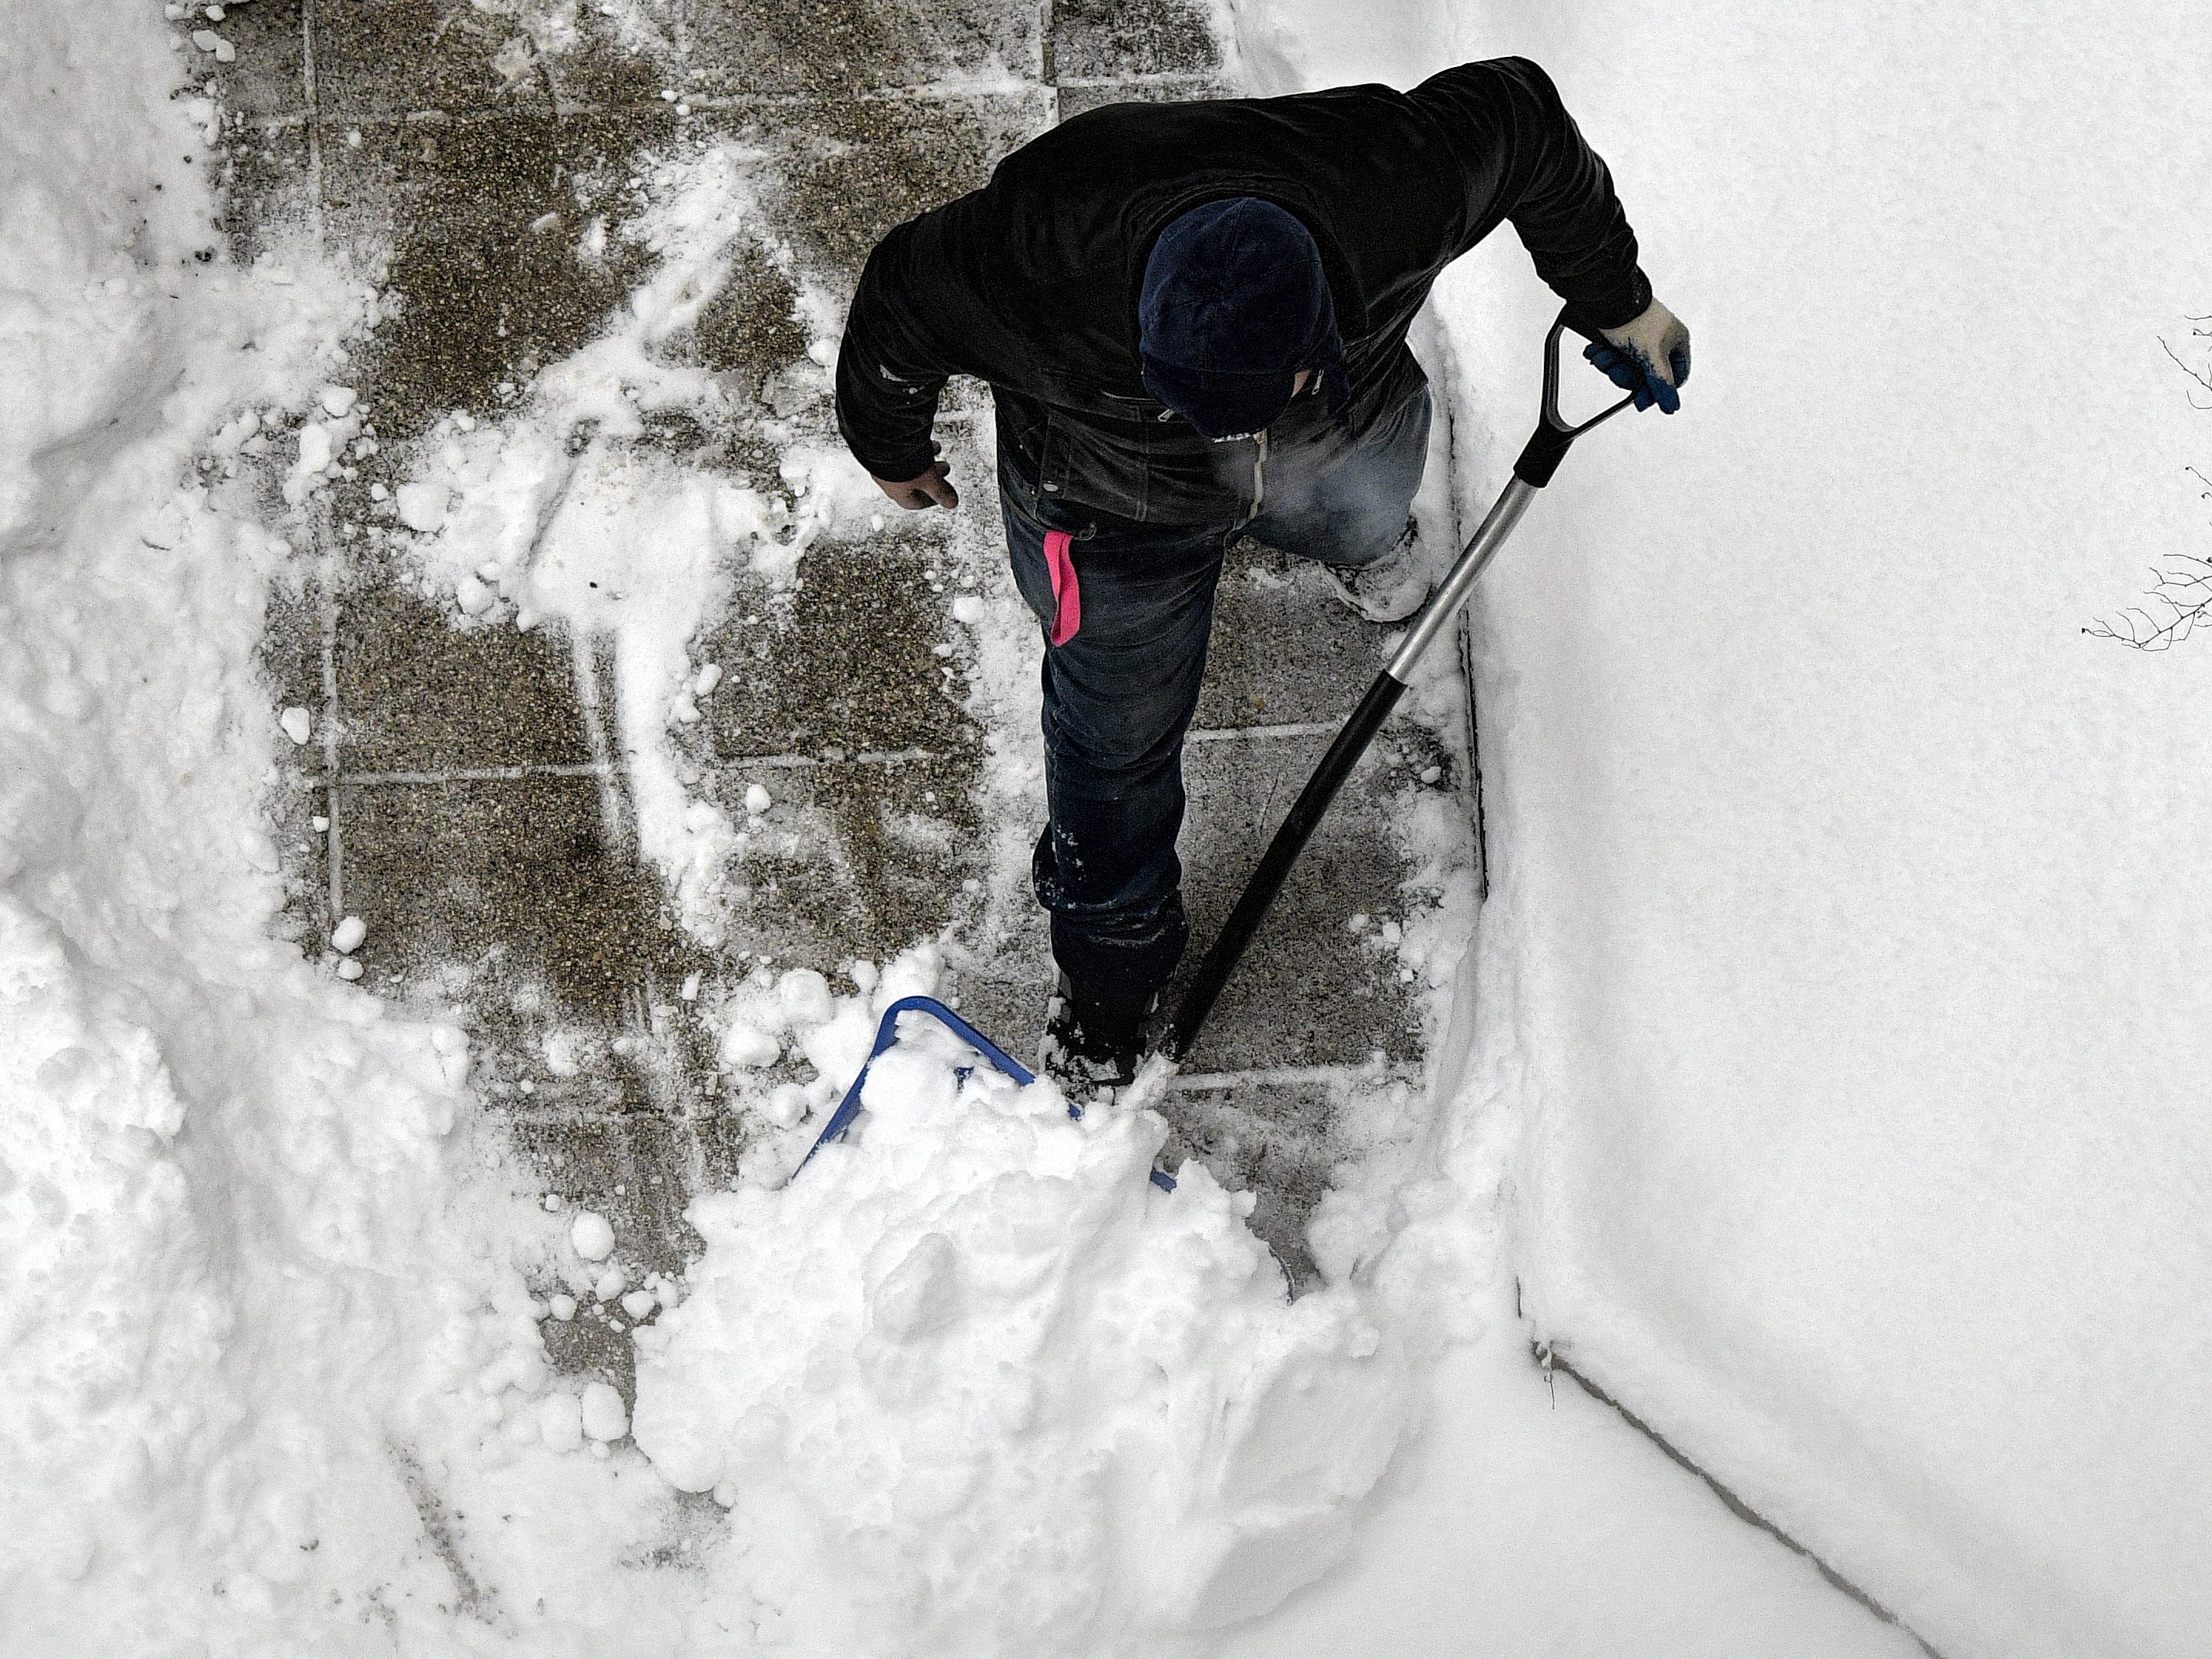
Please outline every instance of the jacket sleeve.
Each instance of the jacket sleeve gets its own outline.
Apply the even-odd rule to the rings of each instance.
[[[839,433],[854,455],[874,477],[899,481],[920,476],[934,459],[932,434],[939,398],[949,374],[963,369],[963,331],[970,328],[981,296],[969,293],[950,250],[952,239],[947,220],[970,198],[964,198],[893,228],[873,250],[863,270],[848,316],[835,377]]]
[[[1616,328],[1638,316],[1650,302],[1651,288],[1638,264],[1638,245],[1604,163],[1585,142],[1547,74],[1527,58],[1505,58],[1463,65],[1438,74],[1411,93],[1442,125],[1468,184],[1470,247],[1504,219],[1512,222],[1541,277],[1589,328]]]

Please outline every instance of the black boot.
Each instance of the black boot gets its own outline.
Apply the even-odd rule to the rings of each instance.
[[[1049,1004],[1042,1055],[1044,1069],[1072,1096],[1127,1085],[1133,1079],[1142,1048],[1142,1024],[1158,1000],[1151,992],[1134,998],[1112,995],[1074,984],[1062,974]]]

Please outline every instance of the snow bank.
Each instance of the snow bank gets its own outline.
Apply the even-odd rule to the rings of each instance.
[[[2198,1653],[2212,1618],[2203,1540],[2212,1528],[2212,1236],[2204,1207],[2212,1142],[2191,1048],[2212,1017],[2199,945],[2211,930],[2212,789],[2202,736],[2212,654],[2134,655],[2078,631],[2134,594],[2147,565],[2206,548],[2198,483],[2208,433],[2160,343],[2211,307],[2195,214],[2212,159],[2195,106],[2212,46],[2163,6],[2125,3],[2008,31],[1959,8],[1601,5],[1465,26],[1463,55],[1522,51],[1547,64],[1619,177],[1660,292],[1696,331],[1698,364],[1681,416],[1617,422],[1577,449],[1496,568],[1482,600],[1486,781],[1495,818],[1492,925],[1510,934],[1494,1063],[1516,1069],[1532,1131],[1518,1182],[1523,1286],[1540,1332],[1662,1433],[1954,1658]],[[1443,292],[1457,336],[1486,384],[1530,390],[1548,302],[1504,238]],[[1523,434],[1525,403],[1489,416],[1491,488]]]
[[[685,1274],[683,1304],[640,1335],[635,1440],[673,1486],[715,1496],[731,1512],[724,1570],[782,1588],[785,1614],[805,1652],[1103,1653],[1264,1612],[1328,1559],[1392,1450],[1400,1419],[1397,1361],[1356,1302],[1339,1295],[1288,1303],[1279,1267],[1243,1224],[1251,1205],[1187,1164],[1170,1194],[1147,1179],[1167,1129],[1158,1115],[1096,1109],[1078,1121],[1048,1082],[1022,1088],[988,1066],[941,1027],[909,1014],[903,1042],[874,1064],[857,1127],[779,1191],[749,1187],[696,1200],[688,1213],[708,1248]],[[853,999],[843,1017],[866,1049],[868,1005]],[[875,1006],[903,988],[888,978]]]
[[[174,71],[155,11],[114,5],[20,15],[0,74],[0,222],[9,255],[0,284],[0,1645],[10,1652],[295,1652],[313,1622],[359,1630],[371,1601],[434,1602],[440,1570],[416,1553],[421,1525],[386,1446],[428,1431],[492,1316],[479,1242],[445,1206],[467,1055],[458,1030],[392,1022],[270,936],[283,897],[261,806],[280,732],[254,669],[265,588],[285,550],[221,492],[187,479],[194,445],[246,410],[302,410],[363,296],[325,271],[236,271],[213,251],[203,104],[161,97]]]

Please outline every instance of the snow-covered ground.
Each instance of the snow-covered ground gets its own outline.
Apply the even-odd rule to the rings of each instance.
[[[1683,417],[1607,428],[1569,462],[1481,608],[1499,879],[1492,1054],[1528,1126],[1515,1170],[1516,1262],[1538,1333],[1714,1474],[1953,1656],[2199,1653],[2212,1620],[2208,1535],[2212,1140],[2192,1051],[2212,1015],[2196,943],[2206,935],[2211,796],[2201,718],[2212,657],[2136,654],[2079,630],[2136,598],[2152,565],[2204,552],[2203,396],[2160,343],[2200,373],[2208,274],[2191,208],[2212,180],[2212,144],[2186,114],[2212,66],[2212,40],[2165,5],[2019,9],[1604,4],[1497,9],[1451,50],[1542,58],[1617,169],[1659,289],[1695,330],[1699,362]],[[1483,386],[1516,381],[1546,308],[1505,260],[1486,262],[1444,304]]]
[[[14,1654],[1304,1653],[1890,1656],[1913,1648],[1605,1408],[1528,1358],[1533,1334],[1950,1656],[2188,1653],[2205,1607],[2207,1255],[2189,1044],[2208,1012],[2186,944],[2201,931],[2200,653],[2142,657],[2075,631],[2203,537],[2185,359],[2201,283],[2184,213],[2212,171],[2185,112],[2212,49],[2148,5],[2055,32],[1928,8],[1339,6],[1254,0],[1224,15],[1255,89],[1419,76],[1454,60],[1522,51],[1546,64],[1615,168],[1660,290],[1697,331],[1688,411],[1609,426],[1574,456],[1497,568],[1479,613],[1495,890],[1443,1001],[1431,1132],[1341,1176],[1316,1223],[1331,1283],[1291,1304],[1237,1199],[1192,1167],[1171,1194],[1146,1180],[1164,1125],[957,1073],[957,1049],[921,1038],[884,1061],[860,1133],[791,1185],[753,1179],[694,1207],[705,1253],[683,1277],[628,1282],[612,1228],[538,1202],[483,1125],[460,1031],[396,1016],[272,936],[283,895],[266,805],[276,754],[321,734],[271,706],[255,654],[285,550],[269,498],[191,460],[270,453],[295,508],[352,428],[349,338],[374,296],[305,246],[235,269],[210,230],[208,106],[186,96],[157,5],[112,1],[17,19],[0,136],[0,1646]],[[619,633],[621,743],[640,763],[640,833],[702,933],[714,860],[740,829],[686,796],[664,729],[703,685],[686,640],[762,501],[563,448],[564,408],[659,396],[648,346],[707,294],[746,185],[712,154],[658,192],[659,274],[499,432],[441,431],[398,511],[470,625],[593,613],[606,575],[664,593]],[[1453,400],[1457,504],[1479,512],[1526,428],[1547,304],[1508,234],[1449,278],[1423,348]],[[927,948],[849,975],[760,975],[719,1010],[732,1069],[787,1049],[842,1087],[884,1006],[939,972]],[[553,1374],[542,1332],[591,1297],[641,1321],[637,1401]],[[820,532],[855,516],[827,458],[792,458]],[[633,571],[646,523],[684,558]]]

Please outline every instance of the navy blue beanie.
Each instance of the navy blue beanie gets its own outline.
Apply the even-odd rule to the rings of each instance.
[[[1170,221],[1149,255],[1139,298],[1139,351],[1145,384],[1152,394],[1208,437],[1216,439],[1263,431],[1289,406],[1297,371],[1311,369],[1321,376],[1332,414],[1341,416],[1349,396],[1341,345],[1323,266],[1312,235],[1295,216],[1270,203],[1245,196],[1209,203]]]

